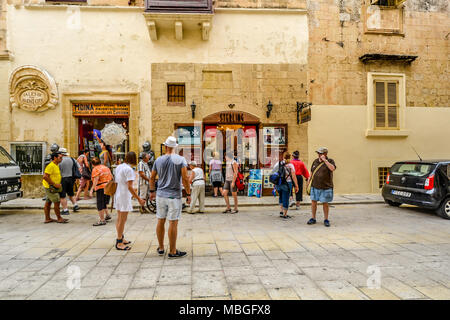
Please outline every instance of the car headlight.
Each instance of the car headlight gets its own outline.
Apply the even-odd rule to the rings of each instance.
[[[7,186],[7,192],[11,192],[12,190],[12,186]]]
[[[14,186],[14,191],[18,191],[19,190],[19,186],[17,185]]]

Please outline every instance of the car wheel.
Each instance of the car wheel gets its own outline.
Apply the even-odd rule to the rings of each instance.
[[[398,203],[390,200],[386,200],[386,203],[391,206],[398,207],[402,204],[400,203]]]
[[[450,219],[450,198],[446,198],[442,203],[440,207],[437,210],[437,214],[441,217],[445,219]]]

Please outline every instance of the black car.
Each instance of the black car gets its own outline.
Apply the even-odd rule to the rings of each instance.
[[[387,176],[386,182],[382,189],[382,195],[386,203],[392,206],[399,206],[402,204],[408,204],[430,209],[436,210],[437,214],[443,218],[450,219],[450,160],[423,160],[421,161],[405,161],[397,162],[391,167]]]

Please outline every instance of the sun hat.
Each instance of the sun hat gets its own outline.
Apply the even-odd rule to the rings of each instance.
[[[325,147],[321,147],[317,149],[316,152],[320,154],[327,153],[328,153],[328,149]]]
[[[164,144],[166,147],[175,148],[178,146],[177,142],[175,137],[171,136],[169,136],[164,143]]]
[[[190,161],[189,165],[191,165],[195,167],[197,167],[197,165],[196,161]]]
[[[60,153],[67,156],[68,154],[67,149],[65,148],[59,148],[58,152],[59,150],[59,154]]]

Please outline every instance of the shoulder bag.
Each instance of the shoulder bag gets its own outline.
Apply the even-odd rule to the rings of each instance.
[[[306,192],[309,196],[311,192],[311,187],[312,185],[313,179],[319,168],[323,165],[324,165],[324,162],[322,162],[322,163],[318,165],[314,171],[312,172],[311,177],[308,182],[306,188]]]

